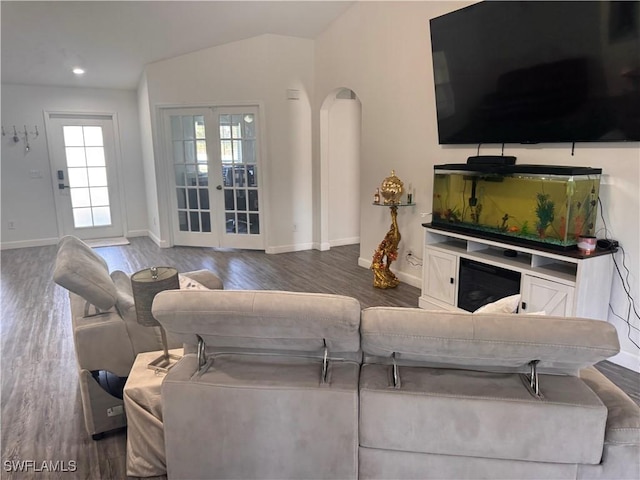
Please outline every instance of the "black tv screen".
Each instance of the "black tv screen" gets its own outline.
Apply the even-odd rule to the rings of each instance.
[[[630,141],[640,141],[640,1],[605,2],[585,1],[485,1],[430,20],[439,140],[440,144],[531,143]]]

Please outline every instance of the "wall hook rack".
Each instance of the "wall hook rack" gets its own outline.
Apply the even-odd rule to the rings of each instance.
[[[30,131],[28,130],[26,125],[24,125],[24,130],[19,132],[14,124],[13,129],[12,141],[13,140],[15,144],[21,141],[19,140],[23,140],[25,144],[25,152],[29,152],[31,147],[30,146],[30,135],[33,140],[39,136],[37,125],[34,126],[34,130]],[[2,136],[7,136],[4,126],[1,127]]]

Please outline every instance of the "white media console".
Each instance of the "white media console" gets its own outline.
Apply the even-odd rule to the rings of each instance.
[[[580,255],[577,251],[556,251],[534,247],[523,247],[459,233],[451,232],[425,225],[423,276],[422,291],[418,306],[425,309],[461,310],[458,305],[460,283],[459,278],[461,259],[467,259],[491,267],[497,267],[519,273],[521,301],[519,313],[530,313],[544,311],[547,315],[574,316],[607,320],[610,294],[613,274],[613,256],[607,252],[597,252],[589,256]]]

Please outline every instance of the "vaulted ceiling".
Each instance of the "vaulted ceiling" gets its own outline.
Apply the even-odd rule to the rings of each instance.
[[[269,33],[313,39],[355,2],[349,1],[234,1],[1,1],[1,44],[2,82],[15,84],[134,89],[146,64],[206,48]],[[72,74],[73,67],[82,67],[86,72],[82,77]]]

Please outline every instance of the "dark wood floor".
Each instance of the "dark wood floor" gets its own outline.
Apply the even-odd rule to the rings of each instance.
[[[2,303],[1,342],[1,461],[0,479],[52,478],[79,479],[124,479],[126,433],[122,430],[108,435],[99,442],[92,441],[84,429],[66,292],[51,282],[56,246],[1,251],[0,271]],[[226,289],[262,289],[319,292],[343,294],[357,298],[363,307],[382,305],[414,307],[418,305],[419,289],[403,284],[389,291],[372,288],[371,272],[357,265],[359,246],[337,247],[327,252],[307,251],[274,255],[267,255],[261,252],[180,247],[162,250],[146,237],[131,239],[131,245],[96,249],[107,261],[111,270],[119,269],[129,273],[154,265],[172,265],[182,272],[203,268],[211,269],[222,279]],[[597,367],[640,404],[640,374],[607,362],[603,362]],[[58,467],[71,468],[71,461],[75,462],[75,472],[48,473],[42,469],[42,462],[58,463]],[[33,461],[40,471],[31,466],[29,472],[8,472],[12,461]]]

